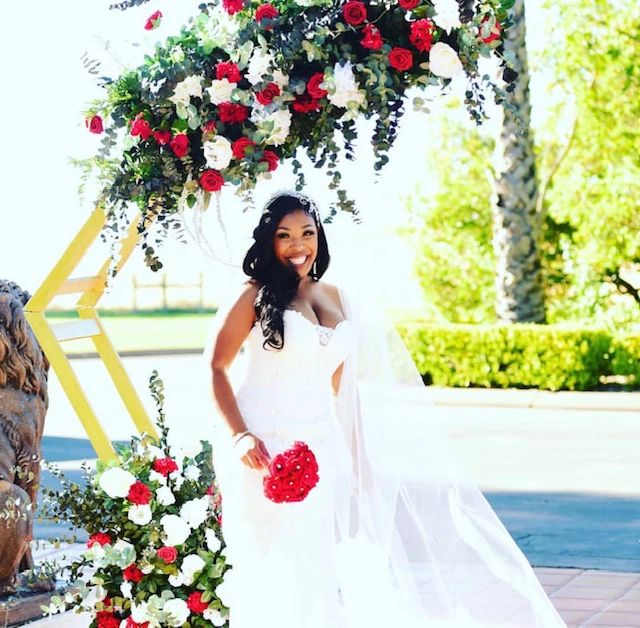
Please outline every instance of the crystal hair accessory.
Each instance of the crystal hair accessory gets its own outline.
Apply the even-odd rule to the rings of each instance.
[[[272,196],[265,205],[263,211],[266,212],[273,201],[280,196],[288,196],[296,198],[301,203],[301,208],[313,216],[317,223],[321,223],[321,216],[318,207],[314,201],[306,195],[296,191],[286,190],[281,190]]]

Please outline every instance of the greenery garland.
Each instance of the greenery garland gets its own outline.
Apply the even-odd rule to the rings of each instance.
[[[140,230],[145,236],[152,220],[166,232],[179,212],[195,205],[206,206],[209,195],[227,185],[248,198],[257,181],[268,176],[285,159],[292,159],[299,190],[305,183],[298,150],[303,151],[330,176],[329,188],[337,191],[337,208],[354,213],[354,204],[343,187],[337,162],[340,152],[352,160],[358,116],[376,119],[372,140],[376,172],[387,163],[404,109],[406,91],[413,86],[445,88],[456,74],[467,75],[466,107],[477,124],[485,118],[485,89],[491,89],[497,102],[504,102],[505,90],[487,75],[479,75],[479,57],[497,57],[507,86],[516,79],[503,54],[502,42],[513,0],[367,0],[271,0],[224,0],[220,3],[203,4],[178,35],[167,38],[143,64],[116,79],[102,78],[106,96],[85,112],[88,130],[103,135],[100,153],[83,164],[88,171],[97,168],[104,187],[99,202],[107,209],[110,229],[120,233],[128,202],[136,203],[144,215]],[[162,13],[155,11],[144,28],[153,29],[161,25]],[[161,266],[151,247],[146,248],[147,263],[155,270]],[[120,10],[142,4],[144,0],[130,0],[112,6]],[[423,99],[415,98],[414,106],[422,109]]]

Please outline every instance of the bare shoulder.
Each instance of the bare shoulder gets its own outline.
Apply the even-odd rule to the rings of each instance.
[[[237,299],[230,309],[227,318],[229,320],[246,324],[255,320],[255,315],[254,304],[260,288],[259,284],[253,281],[246,281],[241,287]]]
[[[318,281],[317,284],[320,289],[324,295],[330,299],[339,309],[342,309],[341,299],[340,294],[340,289],[336,286],[327,282],[323,281]]]

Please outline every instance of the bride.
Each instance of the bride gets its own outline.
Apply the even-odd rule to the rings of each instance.
[[[216,440],[215,463],[223,500],[223,532],[232,569],[228,581],[231,628],[414,628],[430,626],[545,627],[564,626],[525,558],[476,486],[455,467],[426,399],[420,377],[392,326],[382,326],[379,310],[360,303],[353,291],[321,281],[330,261],[328,241],[315,203],[303,194],[287,193],[274,196],[266,205],[242,267],[249,279],[231,304],[218,311],[210,355],[213,395],[225,435]],[[306,443],[317,459],[320,480],[303,501],[276,503],[266,498],[262,484],[272,458],[298,441]],[[233,387],[228,371],[243,346],[247,357],[246,373],[240,385]]]

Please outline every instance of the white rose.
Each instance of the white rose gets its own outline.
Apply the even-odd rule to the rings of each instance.
[[[160,521],[165,536],[164,543],[169,546],[175,546],[180,545],[187,540],[191,531],[189,525],[179,516],[171,514],[172,515],[164,515]]]
[[[203,151],[208,168],[217,170],[221,170],[228,167],[233,155],[231,144],[226,138],[218,135],[211,140],[203,143]],[[189,465],[185,470],[184,474],[187,479],[196,481],[201,473],[195,465]]]
[[[271,113],[265,113],[264,111],[254,110],[251,120],[256,123],[258,127],[267,130],[265,123],[273,123],[273,128],[269,131],[269,135],[265,141],[267,144],[278,145],[284,143],[290,131],[291,119],[291,112],[287,109],[281,109]]]
[[[147,603],[144,601],[137,602],[133,601],[131,607],[131,616],[133,620],[137,623],[145,623],[149,621],[149,617]]]
[[[463,66],[455,50],[445,43],[441,42],[437,42],[431,49],[429,55],[429,69],[434,75],[446,78],[452,78],[463,71]]]
[[[183,585],[184,583],[184,576],[180,573],[176,575],[170,575],[168,579],[169,584],[173,587],[179,587]]]
[[[160,504],[166,506],[174,504],[176,500],[175,496],[171,490],[168,486],[162,486],[156,490],[156,498]]]
[[[437,12],[433,18],[434,23],[449,34],[452,28],[458,28],[462,26],[459,15],[459,6],[457,0],[432,0],[432,4]]]
[[[166,485],[167,481],[167,477],[160,473],[156,471],[152,470],[149,475],[149,480],[157,482],[162,485]]]
[[[122,594],[124,598],[128,599],[132,599],[132,586],[131,582],[125,581],[120,585],[120,589]]]
[[[174,89],[174,95],[168,99],[177,105],[180,104],[187,105],[189,104],[191,96],[196,96],[202,98],[202,84],[203,76],[191,75],[178,83]]]
[[[211,623],[217,627],[223,626],[226,622],[226,618],[216,609],[208,608],[203,611],[203,618]]]
[[[130,488],[135,482],[136,478],[129,472],[119,467],[113,467],[105,471],[101,474],[98,482],[101,489],[111,498],[123,498],[127,496]]]
[[[277,84],[280,88],[282,90],[288,85],[289,81],[289,76],[285,74],[279,69],[275,69],[271,73],[273,77],[273,82]]]
[[[348,61],[343,65],[337,62],[334,66],[333,75],[326,83],[329,92],[327,97],[330,102],[335,106],[346,108],[351,102],[360,107],[364,105],[366,101],[363,93],[359,91],[357,82],[353,73],[351,61]]]
[[[231,99],[231,95],[237,84],[229,82],[227,78],[217,79],[213,80],[211,86],[207,90],[210,100],[212,104],[218,105],[224,102],[229,102]]]
[[[151,508],[148,504],[142,505],[136,505],[134,504],[129,507],[128,515],[128,519],[138,525],[146,525],[151,521],[152,517],[152,513]]]
[[[210,504],[210,500],[208,496],[202,496],[204,497],[192,499],[181,506],[180,513],[180,517],[187,522],[192,529],[198,528],[206,520],[209,510]]]
[[[269,73],[270,69],[274,64],[272,55],[261,48],[256,48],[253,52],[247,68],[246,76],[250,83],[254,85],[262,81],[265,74]]]
[[[215,533],[216,532],[208,527],[205,531],[205,535],[207,547],[211,552],[215,553],[219,551],[221,547],[221,542]]]
[[[182,562],[181,567],[181,573],[184,579],[184,584],[188,586],[192,583],[196,574],[202,571],[206,564],[202,558],[196,554],[192,554],[185,557]]]
[[[178,83],[174,89],[174,94],[168,98],[175,106],[180,105],[187,106],[190,102],[190,96],[187,90],[179,83]]]
[[[163,609],[164,613],[168,615],[167,620],[168,625],[178,627],[183,625],[186,621],[190,614],[190,611],[185,601],[179,598],[173,598],[165,602]]]

